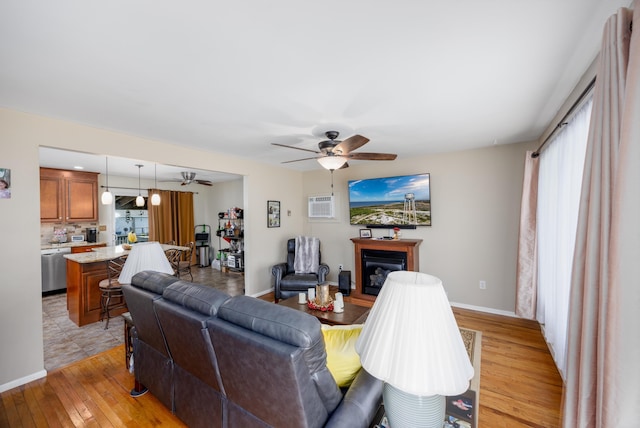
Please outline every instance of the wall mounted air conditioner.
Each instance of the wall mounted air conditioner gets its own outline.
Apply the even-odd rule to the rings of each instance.
[[[314,196],[308,198],[308,218],[334,218],[334,196]]]

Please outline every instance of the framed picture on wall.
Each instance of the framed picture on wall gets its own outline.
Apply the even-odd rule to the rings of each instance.
[[[11,191],[10,189],[11,185],[11,169],[0,168],[0,199],[11,199]]]
[[[280,201],[268,201],[267,205],[268,223],[268,227],[271,228],[280,227],[281,220],[280,207]]]

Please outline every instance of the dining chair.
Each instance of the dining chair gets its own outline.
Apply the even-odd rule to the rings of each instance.
[[[188,250],[183,251],[180,258],[177,263],[176,269],[178,278],[182,274],[188,274],[193,282],[193,276],[191,270],[193,255],[194,254],[195,242],[192,241],[185,245],[185,247],[188,247]]]

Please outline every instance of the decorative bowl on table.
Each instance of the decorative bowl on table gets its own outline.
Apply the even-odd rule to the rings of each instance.
[[[307,305],[309,309],[322,311],[323,312],[333,311],[334,307],[333,301],[331,300],[325,305],[320,304],[316,301],[310,300],[308,300]]]
[[[131,250],[132,246],[129,244],[122,244],[122,248],[125,250]]]

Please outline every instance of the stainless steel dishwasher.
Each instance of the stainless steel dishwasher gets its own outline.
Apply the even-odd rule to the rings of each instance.
[[[66,289],[66,260],[63,256],[72,252],[68,246],[63,248],[57,248],[41,250],[42,278],[42,292],[46,292],[64,289]]]

